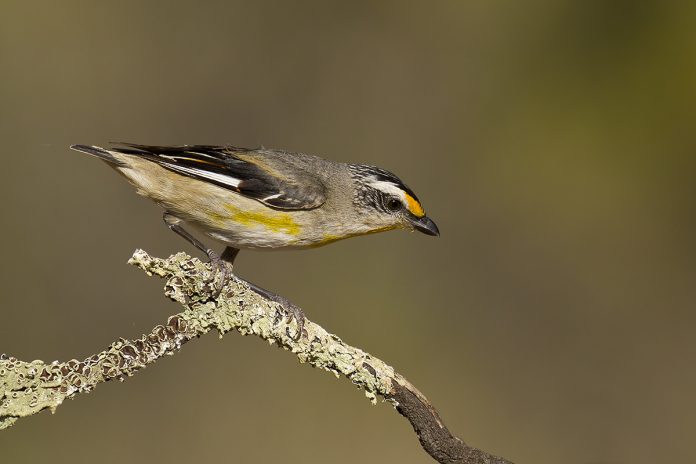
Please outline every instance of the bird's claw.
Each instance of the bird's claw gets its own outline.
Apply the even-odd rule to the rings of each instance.
[[[304,311],[286,298],[263,289],[247,282],[254,291],[279,304],[282,309],[285,313],[285,322],[289,323],[294,319],[297,325],[295,336],[291,336],[288,329],[288,336],[296,341],[300,340],[304,333],[304,327],[306,319]],[[213,284],[214,290],[213,298],[218,298],[225,286],[230,276],[230,270],[229,262],[224,259],[211,249],[207,249],[206,253],[209,259],[212,274],[208,283]],[[218,284],[218,276],[220,276],[219,280]]]
[[[301,308],[300,308],[286,298],[262,288],[248,281],[240,279],[248,285],[249,285],[250,289],[268,300],[277,303],[285,314],[285,322],[288,323],[295,319],[297,325],[296,332],[294,337],[289,334],[289,328],[286,328],[289,337],[297,341],[301,339],[304,333],[304,329],[306,318],[304,313]],[[276,314],[276,321],[279,322],[281,318],[280,311]]]
[[[227,262],[222,259],[215,251],[209,249],[205,252],[208,256],[212,273],[209,282],[213,284],[214,292],[213,297],[218,298],[225,286],[230,276],[230,270]]]
[[[290,336],[296,341],[300,340],[304,332],[304,328],[306,317],[303,310],[286,298],[276,295],[275,302],[279,304],[285,313],[286,324],[295,319],[297,326],[295,336]]]

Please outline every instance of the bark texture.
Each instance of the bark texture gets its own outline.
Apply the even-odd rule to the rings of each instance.
[[[234,330],[244,335],[255,335],[295,353],[300,361],[345,377],[361,388],[374,404],[379,395],[393,404],[399,412],[410,421],[425,451],[439,463],[502,464],[508,461],[471,447],[450,433],[431,404],[416,388],[384,362],[359,349],[346,344],[339,338],[310,321],[306,321],[303,335],[298,341],[296,321],[288,321],[283,307],[252,292],[245,283],[232,277],[220,293],[215,288],[216,277],[210,266],[183,253],[179,253],[166,259],[155,258],[138,249],[129,262],[151,275],[166,278],[165,295],[185,306],[184,311],[168,318],[166,324],[157,326],[147,334],[132,340],[120,339],[102,351],[82,360],[46,363],[40,360],[25,362],[4,354],[0,355],[0,429],[10,427],[18,420],[47,409],[53,412],[67,399],[92,390],[100,383],[114,379],[123,380],[165,355],[174,355],[187,341],[215,330],[221,335]]]

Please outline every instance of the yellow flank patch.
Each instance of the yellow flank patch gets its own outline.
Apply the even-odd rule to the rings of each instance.
[[[231,212],[230,219],[244,225],[252,226],[257,225],[266,227],[269,231],[289,234],[295,236],[299,235],[300,231],[300,227],[288,213],[274,211],[266,213],[262,212],[242,211],[233,206],[229,205],[226,208]]]
[[[419,202],[407,193],[404,193],[407,203],[409,211],[415,216],[419,218],[425,216],[424,210]]]

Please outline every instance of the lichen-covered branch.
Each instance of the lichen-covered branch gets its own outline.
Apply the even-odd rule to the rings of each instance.
[[[303,337],[297,337],[295,320],[289,322],[282,307],[250,290],[246,283],[235,278],[229,279],[221,293],[215,289],[215,276],[210,266],[183,253],[164,259],[155,258],[138,249],[129,262],[150,274],[166,278],[165,295],[187,307],[185,311],[170,317],[165,325],[158,325],[149,333],[135,340],[120,339],[106,349],[83,360],[46,363],[42,361],[25,362],[6,355],[0,355],[0,430],[13,425],[17,420],[47,409],[53,412],[64,400],[92,390],[100,383],[115,379],[123,380],[165,355],[172,355],[191,339],[215,330],[221,335],[234,330],[244,335],[256,335],[295,353],[300,361],[346,377],[362,389],[374,404],[378,395],[391,402],[411,423],[424,449],[439,463],[482,463],[501,464],[510,462],[468,446],[449,432],[436,411],[424,396],[389,365],[357,348],[348,345],[316,324],[306,320]]]

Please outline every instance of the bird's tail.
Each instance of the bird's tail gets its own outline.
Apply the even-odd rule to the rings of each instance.
[[[106,162],[112,165],[117,166],[126,166],[123,162],[116,158],[113,153],[107,150],[100,147],[95,146],[81,145],[71,145],[70,147],[71,149],[97,157]]]

